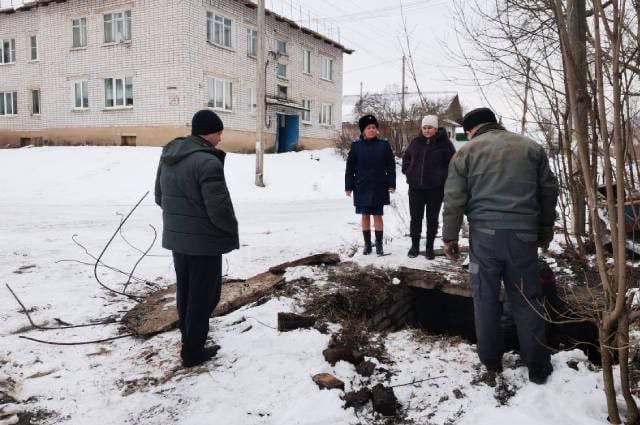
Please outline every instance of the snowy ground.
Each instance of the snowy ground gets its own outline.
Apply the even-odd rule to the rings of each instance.
[[[0,354],[0,395],[8,388],[19,404],[1,406],[0,414],[28,410],[45,423],[80,424],[345,424],[372,423],[375,418],[369,413],[343,409],[340,390],[319,390],[310,377],[319,372],[331,372],[346,383],[346,391],[356,388],[360,379],[352,365],[340,361],[334,368],[321,357],[330,337],[311,329],[279,334],[274,328],[278,311],[297,311],[295,300],[281,297],[211,320],[213,338],[223,347],[216,360],[195,371],[180,370],[177,352],[180,338],[176,330],[146,340],[127,338],[101,344],[67,346],[39,344],[19,338],[19,334],[59,342],[95,340],[117,335],[118,325],[51,331],[24,330],[29,323],[4,284],[9,284],[31,311],[36,323],[57,326],[56,319],[75,324],[112,315],[121,316],[133,303],[112,296],[95,282],[92,266],[69,260],[93,261],[72,239],[73,234],[90,254],[99,254],[122,218],[146,191],[152,191],[123,228],[127,241],[117,237],[103,258],[105,263],[129,272],[140,256],[153,240],[152,225],[161,232],[161,211],[153,202],[153,184],[160,148],[85,147],[0,150]],[[407,330],[388,335],[385,345],[393,363],[384,365],[393,373],[373,377],[386,385],[398,385],[434,376],[434,380],[395,388],[405,418],[421,424],[601,424],[607,420],[600,373],[591,370],[582,351],[563,352],[552,357],[555,371],[546,386],[529,384],[525,368],[513,366],[504,372],[502,387],[516,391],[505,406],[495,398],[495,389],[483,384],[471,384],[478,373],[478,361],[472,345],[422,337],[419,332]],[[254,156],[229,154],[225,171],[240,224],[242,248],[225,257],[225,272],[231,277],[246,278],[281,262],[324,251],[339,252],[345,259],[360,242],[359,218],[343,191],[344,163],[332,150],[269,155],[265,159],[266,189],[253,186]],[[425,258],[407,259],[408,204],[404,179],[398,175],[398,193],[391,197],[398,208],[385,208],[386,250],[393,254],[380,258],[357,254],[352,258],[363,265],[428,267]],[[174,278],[170,254],[157,243],[135,272],[136,276],[167,286]],[[106,285],[120,289],[127,277],[101,267],[98,274]],[[452,267],[442,258],[428,265],[435,268]],[[300,269],[292,273],[314,277],[314,269]],[[567,366],[568,360],[577,360],[578,371]],[[143,290],[142,284],[133,283],[132,290]],[[1,424],[13,422],[8,416]]]

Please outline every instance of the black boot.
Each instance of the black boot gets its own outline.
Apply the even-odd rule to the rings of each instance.
[[[407,254],[409,258],[415,258],[418,256],[419,252],[419,243],[420,239],[419,237],[417,238],[412,238],[412,244],[410,249]]]
[[[375,243],[376,253],[379,257],[380,256],[384,255],[383,248],[383,231],[377,231],[376,229],[375,234]]]
[[[367,255],[371,254],[372,250],[371,234],[371,230],[363,230],[364,243],[365,243],[363,251],[363,255]]]
[[[435,259],[435,255],[433,247],[434,247],[434,239],[432,238],[427,238],[425,255],[428,260],[431,260]]]

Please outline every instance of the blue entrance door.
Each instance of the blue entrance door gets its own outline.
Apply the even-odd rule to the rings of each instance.
[[[277,127],[276,132],[276,147],[275,151],[278,153],[287,152],[292,150],[294,145],[298,144],[299,138],[299,115],[294,115],[276,114]]]

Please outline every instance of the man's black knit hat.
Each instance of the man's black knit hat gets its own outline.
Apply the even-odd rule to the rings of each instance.
[[[471,111],[466,114],[463,119],[463,127],[465,132],[469,131],[475,127],[480,124],[487,123],[498,123],[495,115],[489,108],[481,107],[483,108],[478,108]]]
[[[378,122],[374,115],[365,115],[359,119],[358,123],[361,134],[362,132],[363,134],[364,130],[368,125],[373,124],[377,127],[378,127]]]
[[[222,121],[216,113],[208,109],[204,109],[195,113],[192,119],[192,135],[206,135],[216,133],[222,131],[224,127]]]

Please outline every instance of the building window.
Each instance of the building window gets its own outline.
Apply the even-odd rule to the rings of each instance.
[[[126,107],[133,106],[133,91],[132,78],[110,78],[104,80],[105,86],[105,107],[109,108]]]
[[[212,78],[208,80],[208,106],[211,108],[229,111],[232,111],[232,93],[233,85],[232,81]]]
[[[257,30],[252,29],[248,28],[247,31],[247,54],[254,57],[257,56]]]
[[[110,43],[127,41],[131,40],[132,25],[131,20],[131,11],[126,9],[126,11],[109,13],[103,16],[104,24],[104,43]],[[86,30],[86,21],[85,23],[85,32]]]
[[[74,83],[73,95],[74,97],[74,109],[86,109],[89,107],[88,96],[88,81],[78,81]],[[106,82],[105,85],[106,88]]]
[[[283,40],[276,40],[276,52],[282,55],[287,55],[287,42]]]
[[[303,49],[303,72],[306,74],[311,74],[311,51],[307,49]]]
[[[87,44],[87,22],[86,18],[77,18],[72,20],[72,48],[85,47]]]
[[[38,89],[33,89],[35,90],[31,90],[31,110],[33,115],[39,115],[40,113],[40,90]]]
[[[17,115],[18,112],[17,107],[17,92],[0,92],[0,115]]]
[[[220,45],[228,48],[232,48],[232,20],[223,16],[215,15],[211,12],[207,12],[207,40],[212,43]]]
[[[303,122],[311,123],[311,113],[312,103],[311,99],[303,99],[302,104],[303,108],[305,109],[302,113],[302,117],[301,117]]]
[[[287,64],[277,63],[276,73],[277,77],[285,79],[287,78]]]
[[[288,97],[288,87],[283,85],[277,85],[277,97],[281,99],[287,99]]]
[[[251,113],[255,113],[257,109],[257,92],[256,88],[252,87],[251,89],[250,87],[249,98],[249,110]]]
[[[30,36],[30,60],[32,61],[36,61],[39,59],[38,48],[37,36],[33,35],[34,36]]]
[[[0,41],[0,64],[6,64],[15,62],[15,39],[5,39]]]
[[[332,121],[332,113],[333,105],[329,104],[322,104],[321,107],[319,117],[319,123],[325,125],[331,125]]]
[[[325,56],[321,56],[321,78],[325,80],[332,81],[333,81],[333,59],[330,58]]]

